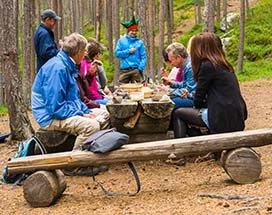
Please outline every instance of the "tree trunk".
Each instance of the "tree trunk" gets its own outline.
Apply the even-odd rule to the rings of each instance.
[[[240,0],[240,29],[239,46],[239,50],[238,61],[237,70],[238,72],[242,72],[243,70],[243,65],[244,51],[244,47],[245,29],[245,0]]]
[[[97,41],[99,42],[101,39],[101,35],[100,37],[101,31],[101,21],[102,23],[101,19],[102,21],[101,17],[103,5],[103,1],[99,0],[98,2],[97,0],[96,7],[96,27],[95,32],[96,32],[95,36],[96,40]]]
[[[272,144],[272,129],[260,129],[256,130],[252,130],[220,134],[207,135],[203,136],[184,138],[180,138],[161,141],[138,143],[140,144],[132,144],[124,145],[121,149],[113,151],[109,153],[103,154],[94,153],[86,151],[76,151],[60,153],[39,155],[40,156],[31,156],[10,160],[7,165],[8,167],[9,173],[15,173],[30,172],[40,170],[51,170],[60,168],[73,167],[95,166],[103,164],[118,163],[122,163],[130,161],[139,161],[159,159],[166,159],[172,153],[176,155],[177,157],[203,154],[211,152],[216,152],[244,147],[258,147]]]
[[[33,207],[45,207],[49,206],[57,200],[65,190],[67,185],[65,179],[64,175],[61,170],[56,170],[51,172],[47,171],[39,171],[33,174],[29,177],[26,180],[23,184],[24,197],[29,204]]]
[[[221,159],[221,163],[224,169],[229,176],[236,182],[240,184],[246,184],[253,183],[258,180],[261,173],[262,165],[261,167],[260,155],[257,154],[253,149],[244,147],[242,148],[234,149],[229,151],[223,152]]]
[[[168,44],[171,44],[172,42],[172,35],[174,28],[174,23],[173,6],[173,0],[168,0],[167,3],[167,19],[166,24],[167,22],[167,40]]]
[[[112,0],[112,14],[113,30],[114,40],[117,44],[117,42],[120,37],[120,25],[119,8],[119,1],[117,0]],[[120,63],[118,58],[114,58],[114,86],[116,86],[118,85],[118,81],[120,73],[120,67],[119,63]]]
[[[154,39],[154,34],[155,18],[154,20],[155,14],[155,5],[154,0],[149,0],[148,6],[149,4],[148,11],[148,27],[149,49],[149,55],[148,59],[149,65],[149,69],[148,78],[152,78],[153,82],[155,79],[155,56]]]
[[[109,57],[109,61],[112,62],[113,62],[114,58],[113,53],[113,49],[115,45],[114,43],[113,45],[113,37],[112,22],[113,18],[112,15],[112,2],[110,1],[105,1],[106,12],[105,19],[106,36],[108,44]]]
[[[144,43],[146,48],[146,53],[147,59],[149,55],[149,45],[147,25],[148,24],[147,20],[146,11],[146,1],[144,0],[138,0],[138,10],[139,12],[138,17],[140,20],[140,37]],[[148,59],[147,60],[147,66],[143,72],[144,78],[145,79],[150,76],[149,73],[150,72]]]
[[[159,40],[158,57],[158,64],[157,71],[160,71],[160,69],[163,65],[163,59],[162,52],[164,48],[164,24],[165,18],[164,20],[165,14],[166,3],[165,1],[167,0],[162,0],[160,1],[159,16]],[[157,75],[160,76],[159,72],[157,72]]]
[[[214,7],[215,3],[214,5],[215,0],[205,0],[205,25],[203,27],[203,31],[212,32],[214,32]]]
[[[30,108],[31,86],[34,79],[34,74],[35,74],[33,65],[35,65],[34,58],[35,60],[34,53],[33,49],[34,50],[32,38],[33,38],[34,15],[35,9],[34,2],[31,0],[24,0],[24,14],[23,18],[24,22],[23,29],[23,35],[22,39],[23,45],[23,57],[24,67],[22,85],[24,101],[25,101],[27,106],[30,110]]]
[[[2,19],[0,29],[2,29],[2,38],[5,42],[1,48],[3,49],[3,63],[4,75],[6,83],[6,89],[8,93],[7,104],[8,106],[10,122],[11,138],[17,140],[23,140],[31,137],[34,132],[27,114],[26,104],[25,103],[22,96],[22,84],[18,66],[18,23],[17,16],[18,18],[18,4],[17,0],[11,1],[7,0],[3,0],[1,5],[1,9]]]
[[[195,24],[198,24],[202,22],[201,6],[201,2],[200,0],[196,0],[195,3]]]

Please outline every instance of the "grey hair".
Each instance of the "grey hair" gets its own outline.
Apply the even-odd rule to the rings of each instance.
[[[78,33],[73,33],[68,36],[64,37],[63,46],[63,50],[71,57],[75,56],[78,53],[85,50],[87,45],[87,39],[85,37]]]
[[[188,53],[186,48],[183,44],[175,42],[171,44],[166,48],[166,52],[168,53],[171,52],[173,56],[179,56],[179,54],[182,58],[186,58],[188,57]]]

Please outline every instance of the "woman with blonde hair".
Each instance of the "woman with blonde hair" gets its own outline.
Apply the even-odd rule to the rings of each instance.
[[[220,38],[213,33],[207,32],[203,32],[191,37],[189,51],[190,53],[194,79],[197,83],[194,99],[194,108],[179,108],[174,113],[174,131],[175,137],[184,137],[187,133],[188,125],[194,125],[202,127],[207,126],[210,132],[211,133],[218,133],[240,131],[245,129],[245,121],[247,117],[247,111],[246,104],[241,94],[238,81],[234,73],[234,69],[226,59]]]

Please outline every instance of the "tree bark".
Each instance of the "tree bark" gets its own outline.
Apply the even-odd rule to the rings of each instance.
[[[106,36],[108,44],[107,43],[109,54],[109,61],[112,62],[113,62],[114,58],[113,51],[114,46],[113,41],[113,37],[112,20],[113,20],[112,13],[112,2],[110,1],[105,1],[106,12],[105,19]]]
[[[224,153],[222,157],[221,158],[221,162],[224,169],[229,176],[236,182],[240,184],[246,184],[253,183],[258,180],[261,173],[262,168],[261,164],[260,157],[253,149],[244,147],[242,148],[234,149]]]
[[[35,65],[34,48],[32,39],[33,37],[34,20],[35,6],[33,1],[31,0],[24,0],[24,13],[23,18],[24,22],[23,29],[23,35],[22,39],[23,45],[22,51],[23,49],[23,55],[24,69],[23,74],[22,85],[24,101],[25,101],[27,106],[30,110],[30,106],[31,88],[34,78],[35,72],[35,67],[32,65]]]
[[[160,76],[159,72],[158,72],[163,65],[163,59],[162,52],[164,48],[164,31],[165,33],[164,27],[164,23],[165,19],[164,18],[165,16],[166,0],[162,0],[160,1],[159,16],[159,40],[158,57],[157,74],[159,76]]]
[[[243,64],[244,52],[244,48],[245,30],[245,0],[240,0],[240,31],[239,44],[239,48],[238,61],[237,70],[238,72],[242,72],[243,70]]]
[[[214,4],[215,6],[214,1],[216,0],[205,0],[205,25],[203,27],[203,31],[212,32],[214,32]]]
[[[22,84],[18,66],[18,23],[17,17],[18,17],[18,0],[11,1],[7,0],[3,0],[1,4],[1,8],[0,10],[3,17],[1,22],[0,29],[2,29],[2,38],[4,42],[2,47],[3,51],[3,63],[4,75],[6,83],[6,91],[8,95],[7,102],[9,114],[10,122],[11,138],[17,140],[22,140],[30,138],[34,132],[32,127],[28,116],[25,102],[22,95]]]
[[[115,45],[120,37],[120,25],[119,8],[119,1],[117,0],[112,0],[112,16],[113,28],[113,32]],[[118,58],[114,58],[114,86],[116,86],[118,85],[118,81],[120,73],[120,66],[119,64],[120,62]]]
[[[162,141],[148,142],[124,145],[121,149],[104,154],[95,153],[84,151],[77,151],[42,155],[36,156],[31,156],[10,160],[7,165],[10,173],[18,173],[35,171],[40,170],[51,170],[60,168],[71,167],[96,166],[97,165],[115,163],[122,163],[130,161],[136,161],[160,159],[165,159],[172,153],[178,157],[191,155],[204,154],[210,152],[216,152],[224,150],[234,149],[244,147],[258,147],[272,144],[272,131],[271,127],[266,129],[250,130],[246,131],[202,136],[185,138],[181,138]]]
[[[23,184],[24,197],[29,204],[33,207],[45,207],[49,206],[55,202],[61,195],[65,190],[67,185],[65,179],[64,175],[61,170],[56,170],[51,172],[45,171],[39,171],[33,174],[29,177],[26,180]]]

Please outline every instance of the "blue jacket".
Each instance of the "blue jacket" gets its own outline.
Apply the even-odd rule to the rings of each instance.
[[[197,85],[193,78],[193,74],[192,70],[190,57],[187,57],[183,70],[183,81],[179,82],[174,82],[169,90],[171,95],[176,96],[181,96],[181,94],[182,90],[186,89],[189,93],[189,97],[193,97],[195,92],[196,87]]]
[[[116,46],[115,51],[115,55],[116,57],[121,59],[120,62],[120,69],[135,68],[142,72],[145,68],[147,59],[146,54],[146,50],[143,41],[141,40],[137,37],[130,37],[129,35],[125,35],[125,36],[120,38],[117,43]],[[131,48],[135,48],[137,52],[133,53],[130,53],[129,49]]]
[[[39,72],[36,76],[32,89],[31,103],[32,109],[33,114],[35,119],[41,127],[45,127],[51,123],[54,118],[60,120],[90,112],[86,105],[81,101],[78,86],[75,78],[78,74],[78,70],[76,66],[70,58],[64,51],[60,51],[57,56],[53,57],[45,64],[41,68]]]
[[[49,59],[55,56],[56,56],[59,51],[57,47],[57,45],[54,38],[54,34],[52,30],[47,27],[43,24],[40,24],[40,25],[37,29],[34,34],[34,45],[37,57],[37,72],[38,72],[42,65],[46,63]]]

